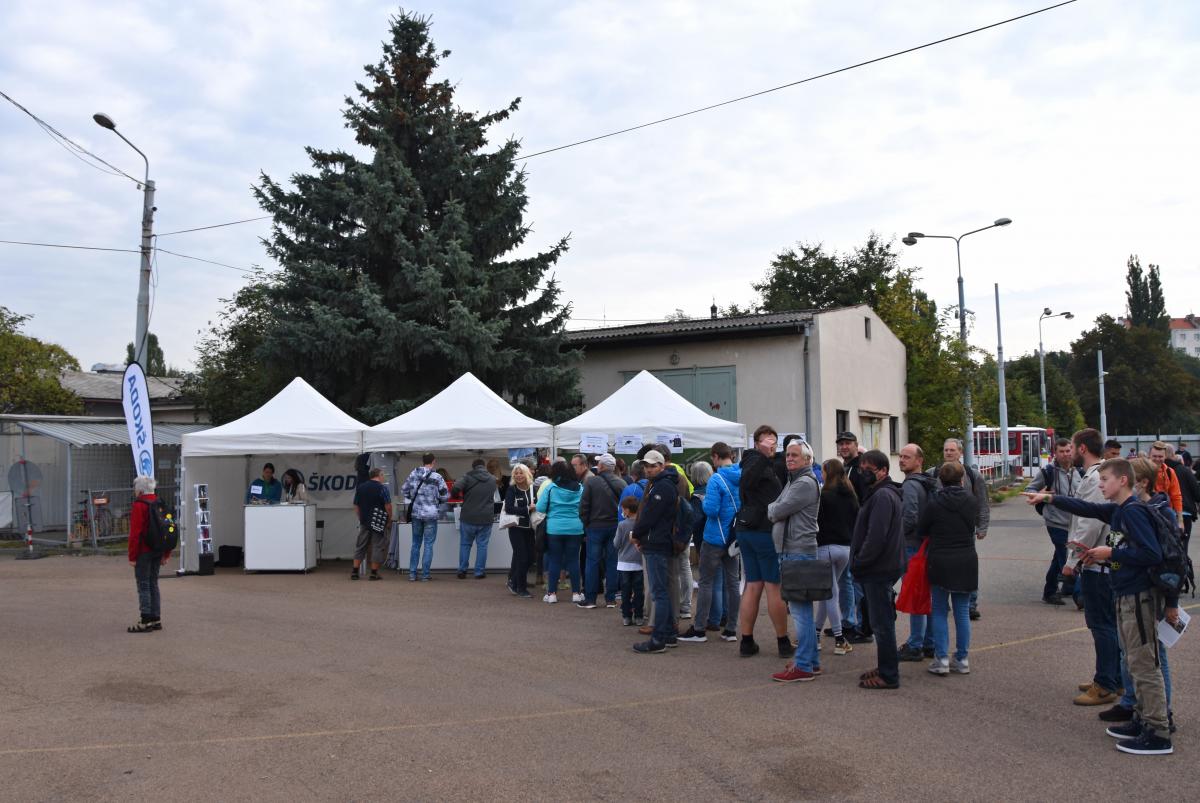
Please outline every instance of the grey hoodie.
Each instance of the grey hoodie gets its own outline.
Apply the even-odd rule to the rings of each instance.
[[[495,517],[494,501],[498,491],[496,480],[484,467],[478,467],[473,469],[460,479],[457,486],[462,490],[463,500],[460,513],[460,521],[474,525],[482,525],[494,523]]]
[[[776,501],[767,506],[767,517],[773,522],[772,533],[776,551],[781,554],[799,554],[815,556],[817,549],[818,516],[820,497],[820,487],[811,468],[807,466],[789,474],[788,483]]]

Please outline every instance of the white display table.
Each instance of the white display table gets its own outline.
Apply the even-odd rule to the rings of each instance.
[[[244,567],[247,571],[266,570],[283,570],[306,571],[317,565],[316,524],[317,507],[313,505],[282,504],[278,505],[247,505],[244,509],[245,541],[244,546]]]
[[[437,536],[433,548],[432,570],[456,570],[458,566],[460,539],[457,520],[441,520],[438,525]],[[507,571],[511,565],[512,549],[507,528],[501,531],[494,524],[487,553],[486,571]],[[396,571],[408,571],[412,536],[412,525],[407,523],[399,523],[394,526],[388,555],[395,560]],[[474,570],[477,547],[473,547],[469,560],[469,570]]]

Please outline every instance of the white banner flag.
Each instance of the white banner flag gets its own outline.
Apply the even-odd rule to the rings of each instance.
[[[154,448],[149,396],[145,376],[140,364],[133,362],[126,368],[122,383],[122,402],[130,440],[135,468],[138,476],[154,477]]]

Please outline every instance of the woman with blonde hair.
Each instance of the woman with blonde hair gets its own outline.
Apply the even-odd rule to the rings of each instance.
[[[530,514],[534,506],[533,474],[525,464],[518,464],[513,467],[511,481],[506,492],[504,502],[504,513],[518,517],[517,523],[507,528],[513,554],[507,586],[508,590],[515,596],[526,599],[532,598],[527,586],[527,577],[534,553],[534,530],[530,521]]]

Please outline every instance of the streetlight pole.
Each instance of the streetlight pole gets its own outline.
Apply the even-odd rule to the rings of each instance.
[[[967,351],[966,316],[964,288],[961,267],[961,240],[967,236],[993,228],[1010,225],[1013,221],[1008,218],[998,218],[993,224],[973,230],[958,236],[942,235],[928,235],[918,232],[911,232],[902,241],[905,245],[914,246],[919,239],[926,238],[949,239],[955,241],[958,273],[957,281],[958,289],[958,311],[960,336],[965,358]],[[964,381],[963,394],[963,402],[965,414],[964,447],[964,464],[970,466],[974,459],[972,396],[969,381]]]
[[[1063,317],[1068,320],[1072,319],[1073,315],[1071,312],[1053,313],[1049,307],[1045,307],[1038,320],[1039,338],[1040,389],[1042,415],[1043,417],[1043,425],[1047,423],[1048,416],[1047,409],[1047,397],[1044,367],[1044,351],[1042,335],[1042,323],[1043,319],[1053,317]]]
[[[1008,412],[1006,396],[1005,379],[1005,367],[1002,342],[1001,319],[998,283],[994,283],[994,287],[997,322],[997,352],[998,374],[1000,442],[1001,462],[1000,478],[1008,477],[1009,459]]]
[[[1104,367],[1102,350],[1097,350],[1099,389],[1100,425],[1101,437],[1106,441],[1108,437],[1105,397],[1105,383],[1104,378],[1106,374]]]
[[[142,235],[141,243],[139,283],[134,345],[134,360],[147,370],[146,356],[149,310],[149,291],[152,267],[151,254],[152,248],[155,187],[154,182],[149,179],[149,168],[148,159],[145,154],[117,130],[115,122],[105,113],[95,113],[92,118],[98,125],[112,131],[141,156],[145,163],[145,177],[142,184],[143,194]]]

